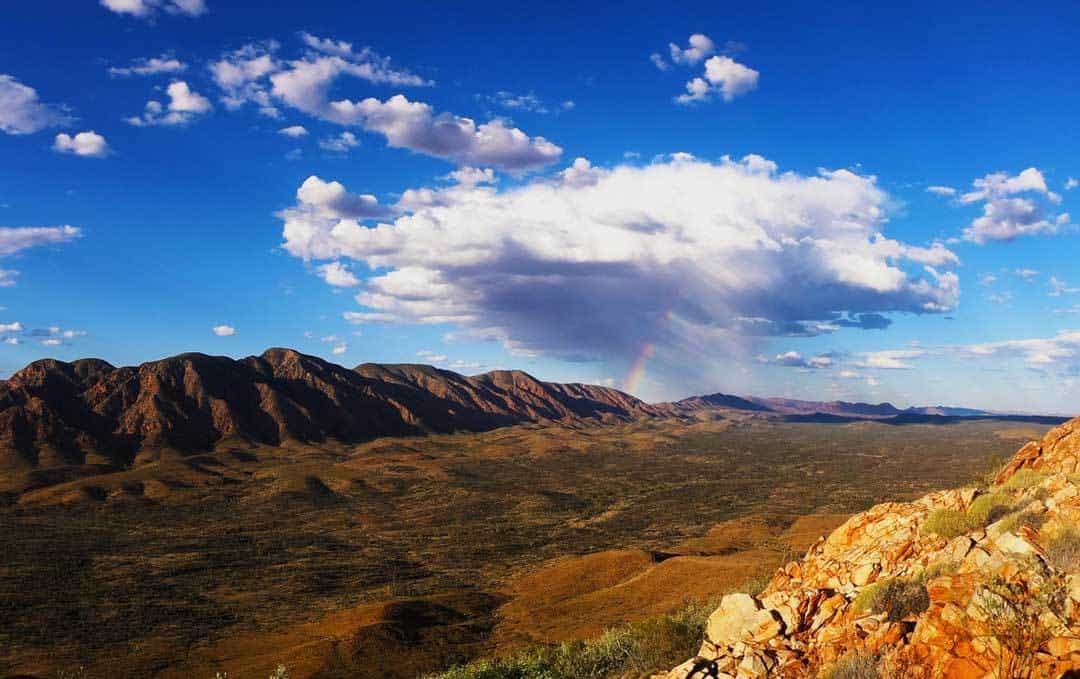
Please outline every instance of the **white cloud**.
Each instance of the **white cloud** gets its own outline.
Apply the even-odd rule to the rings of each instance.
[[[1004,291],[1002,292],[988,295],[986,299],[992,303],[1002,305],[1007,304],[1012,301],[1013,296],[1010,291]]]
[[[534,93],[518,94],[507,91],[499,91],[487,98],[487,101],[495,106],[512,111],[523,111],[540,114],[555,114],[575,108],[575,102],[567,100],[553,106],[545,103]]]
[[[235,335],[236,331],[235,327],[224,324],[213,326],[212,330],[214,334],[220,337],[227,337]]]
[[[168,54],[163,54],[158,57],[134,59],[127,67],[112,67],[108,69],[109,74],[115,77],[142,76],[149,76],[163,74],[176,74],[186,71],[188,67],[185,63]]]
[[[796,351],[789,351],[776,355],[772,360],[766,359],[766,362],[785,367],[793,367],[805,369],[810,369],[827,368],[833,365],[834,361],[833,357],[825,354],[811,357],[805,357]]]
[[[437,113],[429,104],[410,100],[400,93],[382,101],[372,96],[361,100],[331,99],[331,91],[335,83],[345,75],[377,84],[404,86],[429,86],[432,82],[407,71],[394,68],[388,59],[367,48],[357,50],[349,43],[301,34],[310,50],[299,59],[279,60],[274,56],[279,46],[275,43],[249,45],[226,55],[210,66],[228,108],[237,108],[252,101],[265,113],[276,115],[278,102],[317,118],[384,136],[388,145],[448,160],[463,165],[492,167],[512,171],[522,171],[541,167],[557,160],[563,150],[542,137],[531,137],[498,118],[479,125],[472,119],[447,113]]]
[[[17,345],[21,344],[21,340],[17,337],[11,336],[10,337],[6,337],[3,341],[5,344],[18,346]]]
[[[491,168],[480,169],[466,166],[453,171],[447,174],[444,178],[457,182],[458,184],[471,187],[482,184],[493,184],[498,182],[494,172]]]
[[[436,365],[447,363],[449,359],[447,355],[434,352],[430,350],[421,350],[417,352],[417,356],[423,359],[427,362]]]
[[[104,157],[109,154],[110,149],[104,137],[92,130],[78,133],[73,136],[65,133],[56,134],[53,149],[59,152],[72,154],[85,157]]]
[[[983,214],[964,229],[963,236],[965,240],[982,244],[992,241],[1010,241],[1022,235],[1054,234],[1069,221],[1069,214],[1062,213],[1055,216],[1048,213],[1048,204],[1060,203],[1061,197],[1048,190],[1044,176],[1037,168],[1028,168],[1013,177],[1003,172],[990,174],[973,182],[973,190],[958,196],[959,204],[983,203]]]
[[[565,358],[629,359],[647,343],[656,344],[673,364],[726,347],[739,347],[759,336],[819,334],[847,327],[883,328],[889,312],[939,313],[953,308],[960,294],[954,255],[942,246],[916,247],[883,236],[888,198],[873,179],[842,170],[807,177],[776,171],[774,163],[758,157],[709,163],[682,156],[640,167],[591,168],[593,182],[567,182],[564,177],[532,180],[501,192],[485,185],[425,189],[427,199],[398,207],[406,211],[391,222],[368,228],[332,205],[348,193],[342,185],[309,178],[318,197],[299,194],[300,204],[283,212],[285,250],[303,259],[363,261],[373,272],[356,298],[365,309],[345,313],[351,322],[452,323],[474,336],[498,339],[517,352],[545,353]],[[334,201],[321,196],[326,186],[333,186]]]
[[[30,134],[49,127],[59,126],[71,122],[71,118],[59,107],[42,103],[35,89],[19,82],[12,75],[0,74],[0,131],[11,135]]]
[[[1028,268],[1019,268],[1014,270],[1014,274],[1019,277],[1027,281],[1031,280],[1038,276],[1040,272],[1036,270]]]
[[[24,328],[20,322],[16,321],[11,323],[0,323],[0,333],[9,333],[22,332]]]
[[[368,194],[352,194],[339,182],[333,181],[327,182],[316,176],[309,176],[297,190],[298,205],[283,213],[287,219],[296,212],[299,216],[310,215],[320,218],[340,220],[345,219],[364,219],[388,216],[388,210],[379,204],[375,196]]]
[[[371,97],[358,102],[343,100],[327,103],[321,113],[315,108],[307,112],[343,124],[358,124],[367,131],[382,134],[390,147],[403,148],[452,161],[462,165],[489,166],[511,171],[522,171],[538,168],[556,161],[563,150],[542,137],[530,137],[519,129],[508,127],[504,121],[497,119],[478,125],[472,119],[448,114],[438,114],[426,103],[411,101],[401,94],[382,101]]]
[[[1074,294],[1080,292],[1080,288],[1076,287],[1069,287],[1066,282],[1053,275],[1048,282],[1050,289],[1048,295],[1052,297],[1059,297],[1065,294]]]
[[[160,10],[170,14],[197,17],[207,12],[206,0],[100,0],[100,4],[107,9],[118,14],[125,14],[140,18],[150,18],[156,15]]]
[[[318,266],[319,275],[330,285],[336,287],[354,287],[361,282],[350,270],[339,262],[335,261]]]
[[[278,130],[278,133],[293,138],[299,138],[308,135],[308,130],[304,127],[300,125],[295,125],[287,127]]]
[[[1080,181],[1070,176],[1067,179],[1064,186],[1065,190],[1071,190],[1076,188],[1080,185]]]
[[[130,124],[136,126],[146,126],[163,125],[168,126],[185,124],[212,109],[212,105],[207,98],[193,91],[185,81],[174,81],[165,90],[170,100],[167,106],[156,100],[152,100],[147,103],[141,116],[134,116],[124,119]]]
[[[659,53],[652,53],[649,58],[652,63],[661,71],[667,71],[672,67],[664,59]]]
[[[52,337],[40,340],[40,344],[44,346],[59,346],[63,344],[63,340],[59,338]]]
[[[67,225],[54,227],[0,227],[0,257],[7,257],[27,249],[42,246],[69,242],[81,237],[81,230],[76,227]]]
[[[675,98],[677,103],[686,104],[710,100],[713,94],[718,93],[726,103],[757,88],[759,72],[740,63],[728,56],[713,56],[706,61],[704,78],[696,77],[686,83],[687,92]]]
[[[951,197],[957,195],[958,191],[954,188],[949,186],[933,185],[926,188],[927,192],[940,196],[947,197]]]
[[[348,349],[346,342],[341,344],[335,345],[332,349],[332,353],[335,355],[341,355],[346,353]]]
[[[673,43],[669,43],[669,53],[672,62],[678,64],[686,64],[690,65],[698,63],[715,52],[715,44],[709,37],[703,34],[697,33],[691,35],[688,40],[688,46],[684,49]]]
[[[980,278],[980,283],[984,286],[990,286],[994,284],[998,280],[996,275],[991,273],[987,273]]]
[[[1054,337],[1011,340],[951,347],[960,357],[969,359],[1018,357],[1031,367],[1056,367],[1069,369],[1080,351],[1080,330],[1061,330]]]
[[[924,356],[926,352],[921,349],[906,349],[904,350],[889,350],[873,352],[867,352],[860,354],[861,358],[854,364],[858,367],[872,369],[907,370],[913,367],[906,361]]]
[[[352,132],[345,131],[334,137],[324,138],[318,141],[321,149],[338,153],[346,153],[351,149],[360,145],[360,142]]]

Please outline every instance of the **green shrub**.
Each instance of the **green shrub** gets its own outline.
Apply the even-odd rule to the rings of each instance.
[[[854,601],[853,605],[857,611],[869,611],[876,614],[886,613],[888,621],[895,622],[902,620],[910,615],[916,615],[925,611],[929,606],[929,595],[923,577],[913,578],[891,578],[880,581],[864,589]]]
[[[973,529],[984,527],[1006,515],[1012,509],[1013,498],[1005,493],[993,492],[978,496],[971,504],[966,512]]]
[[[924,583],[934,579],[943,575],[951,574],[957,572],[960,566],[960,562],[946,560],[942,560],[928,566],[921,576]]]
[[[1038,530],[1046,522],[1046,515],[1042,512],[1024,512],[1018,511],[1005,516],[1000,522],[1000,526],[1004,532],[1016,533],[1023,525]]]
[[[1041,483],[1046,477],[1046,475],[1027,468],[1024,468],[1017,471],[1004,483],[999,488],[1010,491],[1014,491],[1025,490]]]
[[[922,532],[928,534],[935,534],[948,539],[964,534],[972,528],[968,517],[964,512],[948,509],[938,509],[931,513],[924,522],[921,528]]]
[[[1059,572],[1072,573],[1080,570],[1080,532],[1072,527],[1063,531],[1047,542],[1045,546],[1049,565]]]
[[[873,655],[862,652],[857,652],[846,656],[819,672],[818,679],[880,679],[880,674],[878,670],[878,659]]]
[[[707,617],[716,608],[715,603],[693,603],[674,613],[608,630],[598,638],[585,641],[565,642],[554,647],[540,647],[526,650],[505,658],[480,660],[428,677],[428,679],[602,679],[627,675],[646,675],[651,672],[668,669],[696,653],[703,637]]]

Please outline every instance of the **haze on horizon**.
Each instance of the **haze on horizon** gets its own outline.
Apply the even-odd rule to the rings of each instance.
[[[467,374],[518,367],[546,380],[605,383],[654,401],[712,392],[1057,413],[1080,394],[1080,276],[1075,219],[1080,170],[1072,127],[1080,114],[1074,4],[868,8],[859,2],[768,8],[626,6],[619,12],[579,6],[570,14],[484,3],[435,11],[407,4],[343,11],[328,1],[257,10],[224,0],[104,0],[5,6],[0,29],[0,366],[4,377],[36,358],[98,356],[120,366],[192,350],[238,357],[285,345],[349,366],[368,361],[428,363]]]

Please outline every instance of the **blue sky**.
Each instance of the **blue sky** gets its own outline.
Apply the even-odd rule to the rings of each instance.
[[[241,356],[287,345],[351,366],[364,361],[431,362],[467,373],[517,366],[544,378],[609,383],[654,400],[710,391],[1063,412],[1080,392],[1080,269],[1076,265],[1080,163],[1072,129],[1080,108],[1074,4],[994,3],[871,9],[863,3],[669,6],[632,3],[552,11],[543,6],[476,3],[436,9],[402,2],[343,9],[336,3],[308,2],[270,9],[219,0],[91,0],[11,4],[0,27],[0,364],[8,373],[37,358],[95,356],[126,365],[190,350]]]

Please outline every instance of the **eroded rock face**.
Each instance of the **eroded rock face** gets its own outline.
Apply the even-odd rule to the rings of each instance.
[[[94,358],[68,363],[49,359],[34,362],[0,384],[0,476],[47,467],[84,464],[94,461],[123,465],[137,460],[142,449],[204,450],[230,436],[271,445],[290,440],[310,442],[331,439],[354,443],[376,437],[436,432],[481,431],[516,423],[577,418],[621,418],[658,413],[652,406],[617,390],[587,385],[545,383],[519,371],[501,371],[470,377],[424,365],[363,365],[352,370],[288,349],[273,349],[241,360],[191,353],[120,369]]]
[[[792,679],[817,676],[822,669],[858,656],[874,658],[883,679],[998,679],[1005,676],[1060,677],[1080,668],[1080,536],[1080,490],[1075,482],[1080,450],[1080,417],[1051,431],[1043,440],[1023,447],[998,475],[993,488],[952,490],[932,493],[910,503],[884,503],[854,517],[812,547],[803,559],[785,565],[758,596],[728,595],[709,620],[706,639],[697,656],[662,676],[668,679]],[[968,509],[990,491],[1007,500],[1007,508],[989,515],[989,526],[971,520],[939,535],[931,518],[977,516]]]

